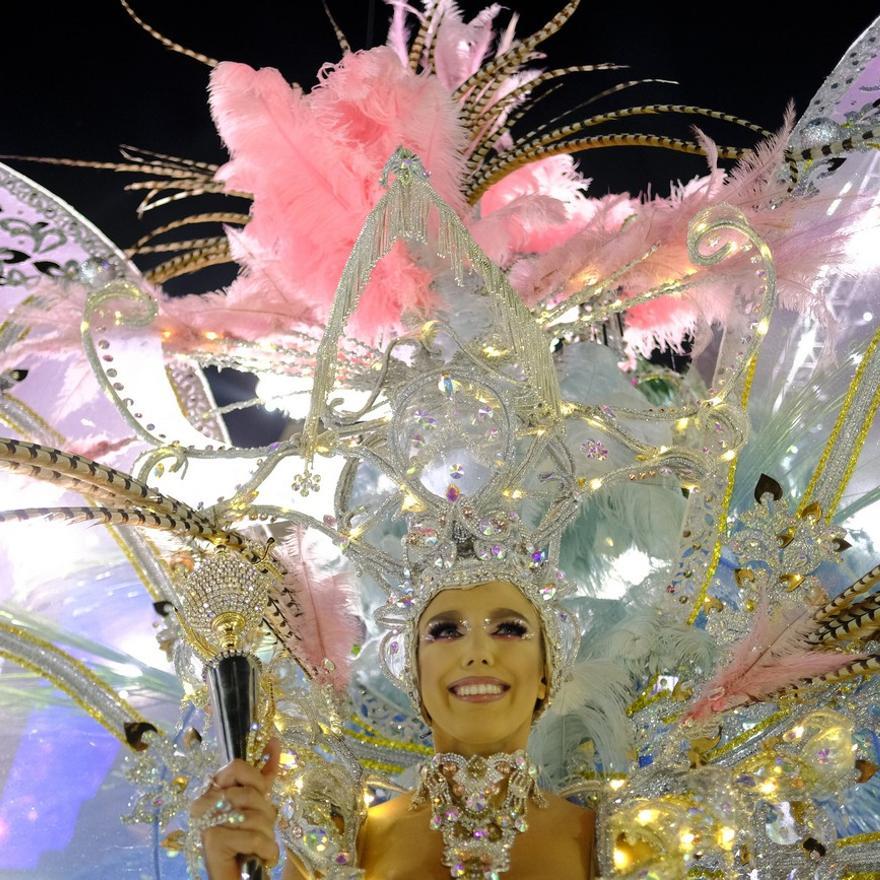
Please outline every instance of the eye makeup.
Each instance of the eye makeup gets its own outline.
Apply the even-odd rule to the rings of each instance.
[[[470,632],[470,624],[465,620],[453,615],[441,615],[429,621],[422,639],[427,643],[454,640]]]
[[[535,638],[535,634],[528,620],[520,614],[509,609],[500,609],[483,620],[483,628],[489,635],[508,640],[526,640]],[[426,626],[422,639],[425,643],[456,640],[471,631],[471,623],[454,613],[443,613],[431,619]]]
[[[493,621],[489,620],[483,621],[487,628],[494,627],[491,631],[493,635],[511,639],[533,639],[535,634],[530,628],[527,621],[520,617],[509,618],[498,621]]]

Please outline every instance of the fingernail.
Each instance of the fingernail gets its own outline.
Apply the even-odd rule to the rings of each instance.
[[[270,759],[270,753],[263,753],[260,758],[258,763],[261,767],[268,763]]]

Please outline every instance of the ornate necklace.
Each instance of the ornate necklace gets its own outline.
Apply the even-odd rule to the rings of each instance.
[[[412,801],[411,810],[429,801],[432,813],[429,827],[442,832],[444,844],[443,865],[449,868],[451,877],[467,880],[496,880],[510,868],[510,850],[517,834],[528,829],[525,813],[529,798],[542,808],[548,805],[537,787],[537,768],[523,750],[512,753],[499,753],[488,757],[474,756],[469,759],[454,753],[437,754],[420,768],[420,782]]]

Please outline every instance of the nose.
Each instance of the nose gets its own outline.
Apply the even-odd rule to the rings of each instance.
[[[494,659],[492,641],[482,627],[478,626],[473,629],[465,639],[464,650],[462,654],[462,664],[466,669],[481,666],[490,667],[494,665]]]

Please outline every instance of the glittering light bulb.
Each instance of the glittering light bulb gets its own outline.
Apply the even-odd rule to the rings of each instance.
[[[636,815],[636,822],[641,825],[645,826],[653,823],[659,818],[659,811],[652,808],[647,808],[639,811]]]
[[[629,854],[625,850],[615,847],[613,853],[613,861],[615,870],[620,871],[625,871],[630,867],[632,860]]]
[[[736,833],[735,829],[726,826],[719,829],[718,834],[718,842],[721,847],[726,850],[731,849],[736,837]]]

